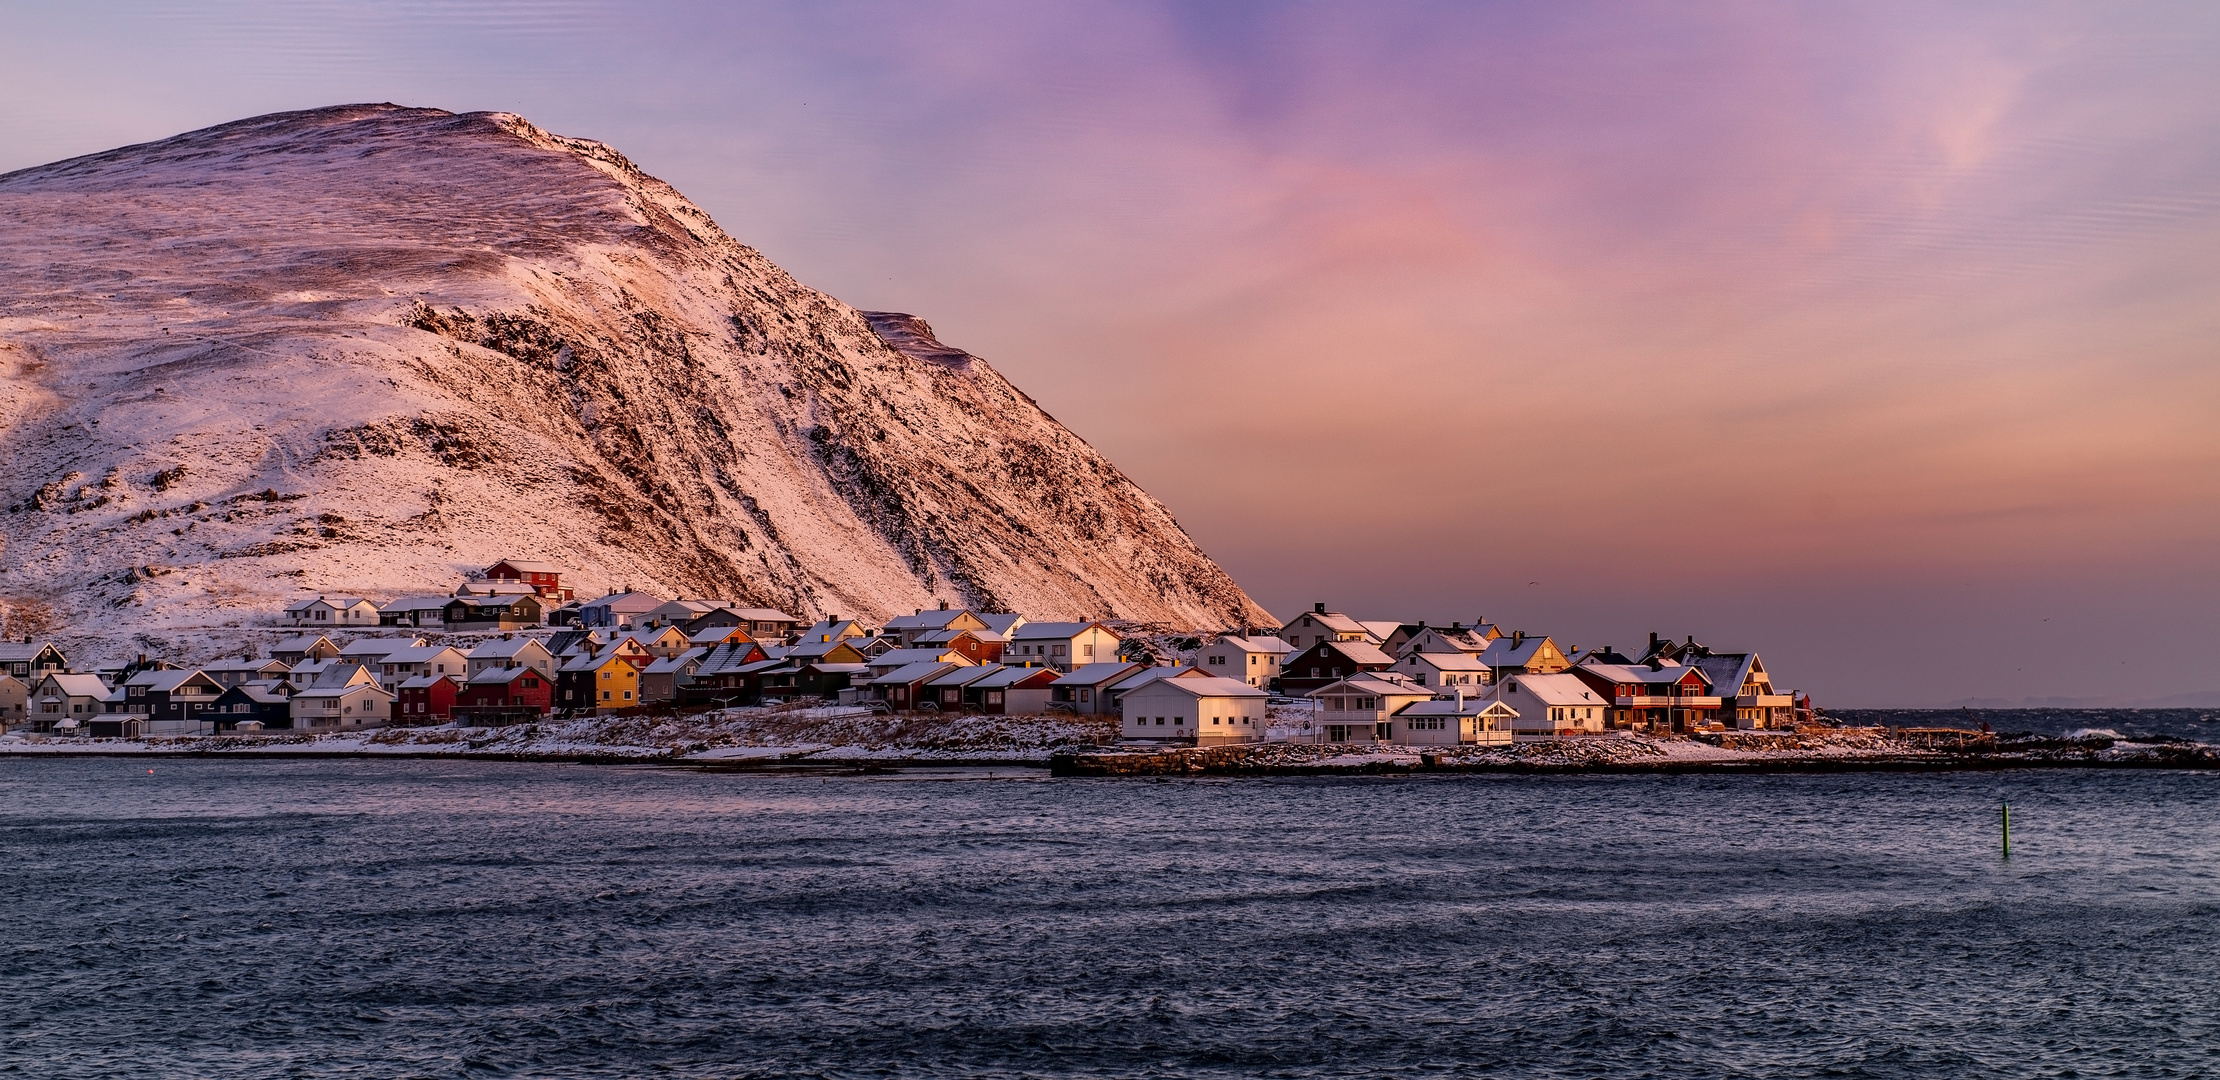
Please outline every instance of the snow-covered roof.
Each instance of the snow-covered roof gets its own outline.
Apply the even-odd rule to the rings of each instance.
[[[595,608],[624,613],[644,613],[663,605],[667,601],[651,594],[635,591],[612,594],[581,602],[581,610]]]
[[[454,676],[445,674],[426,674],[413,676],[399,683],[398,687],[402,689],[425,689],[435,685],[443,680],[452,681]]]
[[[920,644],[948,644],[963,635],[968,635],[983,643],[1001,643],[1006,640],[1003,636],[990,630],[952,629],[942,629],[920,634],[915,640]]]
[[[1530,635],[1522,639],[1514,636],[1494,639],[1481,655],[1481,661],[1491,668],[1518,667],[1531,662],[1542,647],[1550,639],[1545,635]]]
[[[987,625],[988,629],[1007,638],[1011,637],[1015,629],[1026,623],[1025,616],[1013,613],[985,613],[973,612],[975,616]]]
[[[970,685],[976,688],[1005,689],[1022,681],[1046,674],[1052,675],[1056,673],[1052,668],[990,665],[982,679]]]
[[[0,663],[28,662],[36,659],[39,654],[52,647],[50,642],[27,642],[0,642]]]
[[[1183,667],[1156,665],[1144,667],[1110,686],[1109,690],[1124,692],[1153,681],[1169,678],[1203,678],[1206,674],[1193,667]]]
[[[106,698],[111,692],[111,688],[96,675],[80,673],[55,673],[47,676],[52,682],[53,687],[65,695],[72,697],[87,697]]]
[[[908,616],[895,616],[888,619],[883,630],[889,633],[911,632],[941,628],[966,613],[964,609],[940,609],[920,611]]]
[[[1229,697],[1264,698],[1269,696],[1266,691],[1249,685],[1242,681],[1218,676],[1162,678],[1145,685],[1167,687],[1196,698],[1211,697]]]
[[[1328,611],[1322,612],[1312,610],[1300,612],[1291,618],[1283,621],[1283,628],[1296,625],[1305,618],[1330,630],[1342,633],[1356,633],[1360,634],[1368,632],[1364,624],[1339,612]]]
[[[709,650],[702,648],[691,648],[674,656],[655,659],[644,669],[644,673],[664,674],[688,671],[699,665]]]
[[[1611,704],[1610,699],[1600,694],[1574,675],[1567,673],[1538,674],[1521,674],[1508,677],[1501,684],[1501,696],[1516,707],[1529,698],[1545,706],[1590,706]]]
[[[347,609],[365,605],[376,607],[376,602],[360,596],[319,596],[310,599],[298,601],[284,609],[288,613],[302,612],[319,605],[323,605],[338,609]]]
[[[1081,666],[1057,679],[1052,685],[1059,686],[1091,686],[1114,681],[1143,666],[1127,662],[1101,662]]]
[[[1394,659],[1372,643],[1363,641],[1328,641],[1321,643],[1323,647],[1337,652],[1354,663],[1388,665],[1393,663]]]
[[[453,652],[460,658],[463,654],[449,646],[437,645],[421,645],[394,650],[384,655],[381,662],[391,664],[406,664],[427,663],[446,653]]]
[[[1692,670],[1680,664],[1668,662],[1653,670],[1646,664],[1625,665],[1593,663],[1581,665],[1583,669],[1597,674],[1614,682],[1638,684],[1673,684],[1678,682]]]
[[[340,687],[377,682],[367,667],[357,663],[334,662],[315,675],[312,685],[319,688]]]
[[[424,639],[415,637],[367,637],[353,641],[340,650],[340,657],[350,659],[369,656],[385,656],[398,651],[423,647]]]
[[[1017,628],[1011,640],[1067,640],[1078,636],[1091,628],[1100,628],[1116,637],[1116,633],[1096,622],[1067,622],[1025,623]]]
[[[928,661],[937,661],[947,658],[954,662],[968,665],[972,662],[945,648],[910,648],[890,650],[870,660],[870,666],[876,669],[891,668]]]
[[[1507,703],[1490,698],[1467,697],[1461,703],[1453,699],[1432,699],[1410,703],[1393,714],[1401,718],[1432,717],[1474,717],[1484,714],[1517,716],[1516,709]]]
[[[796,618],[780,610],[757,607],[736,607],[727,609],[737,616],[750,621],[767,622],[799,622]]]
[[[1426,665],[1442,671],[1469,672],[1485,671],[1489,667],[1480,657],[1462,652],[1433,653],[1421,652],[1405,653],[1399,663],[1407,666]]]
[[[969,666],[956,668],[928,681],[926,685],[934,687],[963,687],[977,681],[995,669],[985,666]]]
[[[320,645],[335,648],[328,637],[323,635],[299,635],[280,639],[271,646],[271,652],[306,652]]]
[[[804,665],[808,668],[828,674],[846,673],[852,675],[869,671],[869,665],[858,663],[829,663],[817,662]]]
[[[943,661],[926,661],[904,665],[871,681],[875,683],[891,685],[912,683],[930,678],[953,666],[962,666]]]
[[[452,598],[446,595],[423,595],[397,598],[379,606],[380,613],[391,612],[411,612],[427,610],[443,609]]]
[[[489,565],[487,569],[489,573],[493,568],[505,565],[521,573],[559,574],[563,572],[561,567],[549,562],[541,560],[511,559],[501,559]]]
[[[393,696],[374,683],[356,683],[343,685],[317,686],[301,690],[292,696],[294,700],[305,699],[338,698],[358,693],[366,693],[389,698]]]
[[[286,695],[276,692],[271,686],[251,683],[233,687],[226,690],[223,696],[242,696],[253,702],[268,704],[283,704],[290,700]]]
[[[1403,624],[1395,620],[1385,620],[1383,621],[1359,621],[1358,625],[1362,627],[1375,643],[1383,643],[1400,630]]]
[[[474,684],[500,684],[509,682],[521,676],[539,674],[534,668],[520,666],[513,668],[486,668],[468,678],[467,682]]]
[[[197,677],[207,679],[198,669],[149,670],[136,673],[122,684],[128,687],[141,687],[151,691],[168,692]]]
[[[219,661],[205,665],[200,670],[212,673],[237,673],[241,672],[266,673],[274,669],[281,671],[287,670],[287,666],[281,661],[267,657],[251,659]]]
[[[1432,689],[1414,684],[1398,676],[1385,672],[1363,672],[1328,684],[1303,696],[1314,698],[1354,693],[1378,696],[1412,696],[1429,699],[1434,693]]]
[[[846,637],[861,637],[863,629],[859,623],[852,619],[842,619],[838,620],[822,619],[813,624],[802,635],[804,641],[811,641],[825,638],[840,639]]]
[[[470,659],[477,660],[514,658],[531,649],[545,650],[545,646],[536,639],[529,637],[496,638],[483,641],[467,654]]]
[[[1282,656],[1295,650],[1293,646],[1282,638],[1261,635],[1253,636],[1227,634],[1219,637],[1209,648],[1225,647],[1245,653],[1269,654]]]
[[[736,635],[745,635],[745,631],[737,626],[724,627],[708,626],[686,636],[690,643],[705,645],[713,645],[732,639]]]
[[[798,644],[786,647],[786,655],[798,657],[816,657],[823,656],[845,645],[853,647],[852,643],[861,640],[836,638],[830,641],[818,640],[818,637],[811,637]]]

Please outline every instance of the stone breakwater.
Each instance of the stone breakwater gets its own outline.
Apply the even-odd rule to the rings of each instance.
[[[1620,735],[1542,741],[1499,747],[1412,747],[1265,743],[1195,748],[1063,748],[1050,756],[1053,775],[1083,777],[1203,775],[1277,775],[1448,772],[1744,772],[1973,769],[2051,767],[2220,769],[2220,747],[2176,739],[2042,738],[1945,729],[1893,729],[1869,728],[1810,733],[1726,732],[1686,739]]]

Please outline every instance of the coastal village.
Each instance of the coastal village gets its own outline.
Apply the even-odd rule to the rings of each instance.
[[[519,557],[497,561],[448,592],[388,599],[318,594],[270,615],[285,634],[261,653],[196,664],[144,654],[121,666],[81,669],[55,644],[30,637],[0,643],[0,717],[9,733],[40,739],[122,739],[439,726],[489,727],[584,716],[673,714],[813,702],[891,713],[1064,714],[1116,720],[1120,743],[1181,746],[1274,742],[1424,746],[1495,745],[1632,732],[1653,735],[1791,729],[1811,716],[1811,702],[1775,685],[1760,656],[1650,635],[1640,647],[1583,646],[1489,623],[1361,621],[1319,603],[1275,626],[1192,633],[1147,632],[1108,620],[1050,621],[942,605],[871,626],[837,615],[806,623],[784,612],[720,599],[668,598],[626,589],[580,601],[558,566]]]

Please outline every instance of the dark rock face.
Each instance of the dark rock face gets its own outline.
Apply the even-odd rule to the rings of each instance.
[[[1194,627],[1269,620],[1157,502],[977,357],[943,344],[913,315],[860,312],[800,284],[606,145],[548,135],[517,117],[367,105],[272,115],[0,177],[0,458],[0,592],[167,626],[261,614],[305,592],[416,593],[509,554],[567,564],[587,592],[622,585],[749,600],[802,613],[877,618],[946,600],[1049,617],[1120,617]],[[193,571],[117,585],[117,569],[156,562]]]

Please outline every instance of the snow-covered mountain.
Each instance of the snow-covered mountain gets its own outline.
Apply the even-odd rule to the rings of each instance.
[[[1188,537],[1166,509],[981,360],[937,341],[927,323],[904,314],[860,312],[796,281],[607,145],[551,135],[512,115],[360,105],[272,115],[0,176],[0,600],[46,600],[64,622],[116,632],[260,621],[301,595],[438,591],[501,556],[539,557],[570,567],[583,594],[619,586],[746,599],[804,614],[879,618],[946,600],[1053,617],[1113,616],[1200,627],[1270,619]]]

